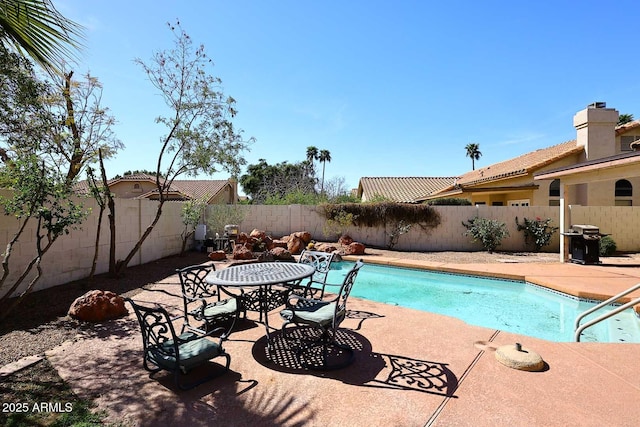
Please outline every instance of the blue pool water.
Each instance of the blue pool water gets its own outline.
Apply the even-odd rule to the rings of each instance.
[[[574,342],[574,323],[577,316],[597,303],[581,300],[540,287],[522,282],[434,272],[422,270],[365,264],[358,274],[351,296],[455,317],[471,324],[559,342]],[[627,310],[583,331],[581,341],[614,342],[640,342],[640,320],[632,310]],[[341,283],[345,274],[354,264],[349,262],[333,263],[328,279],[329,283]],[[613,308],[607,307],[593,315],[586,317],[581,324]]]

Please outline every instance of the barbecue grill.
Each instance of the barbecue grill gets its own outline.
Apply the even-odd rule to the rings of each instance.
[[[575,263],[586,264],[599,264],[599,241],[603,235],[599,232],[599,227],[592,225],[581,224],[571,225],[571,230],[563,235],[570,237],[570,247],[571,261]]]

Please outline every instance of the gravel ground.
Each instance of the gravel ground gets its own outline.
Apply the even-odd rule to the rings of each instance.
[[[96,276],[91,283],[79,281],[41,291],[28,295],[12,314],[0,323],[0,366],[16,361],[26,356],[41,354],[69,339],[73,339],[82,328],[91,328],[92,324],[84,324],[70,318],[66,314],[73,301],[91,289],[109,290],[125,296],[133,296],[143,288],[158,282],[174,273],[175,269],[208,261],[204,253],[190,252],[184,257],[169,257],[140,266],[130,267],[122,278],[116,279],[109,278],[105,275]],[[463,263],[530,262],[558,262],[558,255],[551,253],[510,253],[496,252],[491,254],[484,252],[434,252],[430,253],[389,251],[369,248],[365,251],[367,256],[389,256],[442,262]],[[0,306],[0,313],[4,313],[6,307]]]

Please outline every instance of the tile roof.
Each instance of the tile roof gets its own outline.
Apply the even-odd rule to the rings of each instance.
[[[530,152],[514,158],[485,167],[468,172],[459,177],[456,184],[461,185],[472,185],[518,175],[527,174],[573,154],[579,153],[583,151],[584,147],[576,145],[576,140],[572,140],[560,144]]]
[[[419,198],[451,185],[455,182],[456,177],[361,177],[359,187],[359,195],[365,194],[369,199],[378,195],[397,202],[406,203],[415,203]]]
[[[229,184],[229,180],[174,180],[169,190],[170,193],[181,194],[193,199],[200,198],[208,194],[210,198],[218,194],[225,186]],[[147,174],[133,174],[127,175],[120,178],[109,180],[110,186],[118,182],[127,181],[150,181],[155,183],[155,177]],[[88,182],[85,180],[79,182],[74,186],[77,193],[84,194],[88,194],[89,190]],[[147,198],[153,194],[158,192],[156,188],[141,195],[135,198]]]
[[[640,127],[640,120],[635,120],[630,122],[629,122],[622,125],[619,125],[615,127],[616,136],[623,134],[629,131],[637,128]]]

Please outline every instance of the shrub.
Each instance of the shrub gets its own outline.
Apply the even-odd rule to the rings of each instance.
[[[525,243],[534,246],[535,252],[539,252],[542,247],[549,245],[554,233],[558,230],[558,227],[554,227],[550,226],[551,219],[541,220],[538,216],[534,221],[524,217],[524,224],[519,224],[517,216],[515,219],[518,231],[524,231]]]
[[[460,198],[443,198],[441,199],[437,199],[426,202],[426,204],[433,206],[439,205],[460,206],[469,206],[473,204],[468,199]]]
[[[599,241],[599,256],[611,256],[617,251],[617,246],[614,240],[609,236],[603,236]]]
[[[462,222],[463,226],[467,228],[465,235],[472,236],[474,242],[479,241],[481,242],[485,250],[491,253],[500,245],[503,238],[509,236],[509,232],[505,224],[496,220],[477,217],[470,219],[468,223]]]

